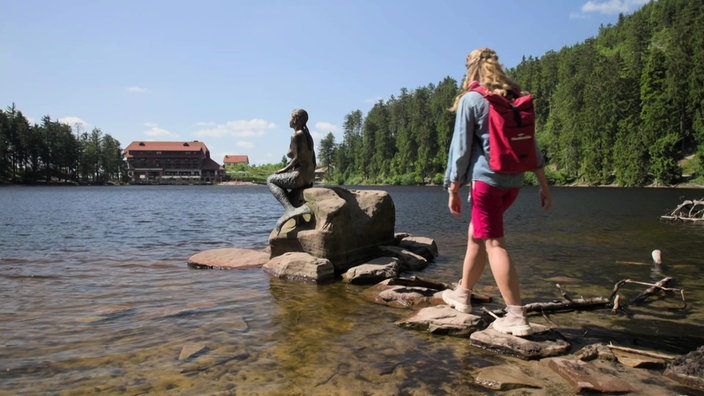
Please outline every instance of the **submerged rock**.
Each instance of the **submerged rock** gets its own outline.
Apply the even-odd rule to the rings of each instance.
[[[575,360],[563,358],[552,358],[547,360],[547,365],[571,384],[574,392],[578,394],[587,393],[599,393],[610,394],[635,392],[639,390],[627,382],[614,375],[609,374],[599,370],[594,364],[576,359]]]
[[[191,256],[188,260],[189,267],[200,269],[242,269],[261,268],[269,259],[269,254],[265,252],[248,249],[230,248],[223,248],[204,251]]]
[[[542,388],[542,383],[529,373],[526,373],[516,366],[500,365],[502,366],[492,366],[480,369],[475,378],[476,383],[490,389],[503,391],[527,387],[530,388]]]

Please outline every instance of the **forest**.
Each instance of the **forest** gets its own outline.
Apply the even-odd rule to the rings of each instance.
[[[613,185],[624,186],[669,185],[686,182],[704,184],[704,105],[704,1],[661,0],[650,2],[629,16],[620,15],[616,25],[602,26],[597,36],[572,46],[549,52],[538,58],[524,58],[520,64],[507,70],[514,80],[536,98],[536,133],[547,163],[546,172],[551,182],[560,185]],[[442,183],[443,175],[455,116],[447,110],[458,91],[463,75],[456,79],[449,77],[413,91],[401,89],[399,95],[377,102],[365,116],[358,110],[345,115],[343,140],[337,144],[331,132],[319,144],[318,162],[325,167],[327,180],[342,184],[407,184]]]
[[[704,2],[687,0],[654,0],[629,16],[620,15],[616,25],[601,26],[597,35],[582,42],[536,57],[524,57],[518,65],[507,70],[514,80],[534,96],[536,107],[536,134],[546,161],[546,174],[553,185],[666,186],[685,183],[704,184]],[[323,182],[334,184],[442,184],[454,123],[454,114],[448,110],[459,91],[463,76],[448,77],[439,82],[411,90],[403,87],[398,94],[377,102],[366,114],[358,109],[344,116],[342,142],[337,142],[330,132],[318,143],[318,164],[325,170]],[[81,132],[47,117],[33,126],[13,105],[5,111],[0,110],[0,183],[100,183],[119,182],[125,166],[119,142],[99,129]],[[535,182],[529,172],[526,183]]]
[[[35,184],[39,183],[102,184],[119,182],[124,170],[123,152],[120,146],[120,142],[96,128],[89,132],[74,131],[69,125],[52,120],[47,116],[43,117],[41,124],[30,124],[23,114],[12,105],[6,111],[0,110],[0,183],[12,183]]]

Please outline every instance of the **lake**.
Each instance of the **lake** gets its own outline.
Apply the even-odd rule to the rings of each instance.
[[[264,250],[270,232],[283,210],[265,186],[170,186],[48,187],[6,186],[0,190],[0,394],[215,394],[486,394],[472,380],[473,370],[503,362],[507,358],[470,347],[467,338],[436,336],[399,328],[393,323],[414,311],[373,304],[364,298],[365,287],[338,283],[323,285],[272,279],[260,269],[226,271],[189,269],[186,259],[199,251],[229,247]],[[686,289],[687,309],[678,295],[652,299],[642,306],[629,306],[631,315],[612,315],[609,309],[553,314],[550,318],[554,327],[608,341],[631,343],[673,354],[686,353],[703,344],[704,316],[702,288],[704,225],[661,222],[659,218],[685,199],[703,198],[704,190],[624,188],[554,188],[555,207],[547,213],[540,210],[536,188],[526,187],[506,216],[507,245],[520,273],[524,303],[559,300],[558,282],[574,297],[608,297],[615,283],[625,278],[650,283],[667,275],[675,279],[669,286]],[[419,276],[450,283],[460,278],[468,221],[454,218],[447,208],[447,194],[439,187],[374,187],[353,188],[387,190],[396,204],[396,231],[436,239],[441,255]],[[488,268],[476,289],[501,301]],[[662,273],[653,270],[651,256],[653,248],[663,251]],[[620,291],[624,298],[633,298],[645,288],[629,284]],[[192,359],[178,360],[183,349],[197,351]]]

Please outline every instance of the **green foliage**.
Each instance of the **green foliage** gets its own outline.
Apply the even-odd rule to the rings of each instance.
[[[0,182],[23,183],[105,183],[112,182],[119,183],[121,178],[126,173],[120,143],[109,135],[103,135],[99,129],[94,129],[90,134],[84,133],[77,137],[78,131],[74,134],[70,126],[52,120],[47,116],[43,117],[41,124],[30,125],[26,118],[13,105],[5,111],[0,110]]]
[[[538,140],[547,160],[546,174],[551,184],[571,184],[639,186],[655,183],[667,185],[681,181],[680,159],[695,153],[704,158],[704,1],[661,0],[645,4],[642,9],[628,16],[621,15],[616,25],[602,26],[596,37],[538,58],[525,58],[508,73],[535,97]],[[399,96],[377,103],[365,118],[358,110],[348,115],[345,124],[345,138],[336,148],[334,163],[336,180],[342,183],[441,184],[455,116],[447,110],[459,88],[455,80],[448,77],[436,85],[431,84],[412,91],[402,89]],[[704,167],[697,160],[693,175],[702,175]],[[525,183],[535,183],[534,177],[528,173]]]

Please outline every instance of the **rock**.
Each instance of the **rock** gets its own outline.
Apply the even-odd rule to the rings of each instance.
[[[407,307],[423,307],[441,304],[442,300],[437,291],[426,288],[414,286],[406,286],[396,285],[382,290],[375,295],[373,301],[377,303],[394,307],[406,308]]]
[[[572,346],[566,341],[556,332],[551,330],[545,326],[538,324],[530,323],[534,330],[534,334],[527,337],[519,337],[499,332],[490,327],[483,330],[472,333],[470,337],[470,345],[497,352],[521,358],[526,360],[542,358],[566,354]]]
[[[425,237],[407,236],[399,240],[398,245],[401,247],[425,258],[426,260],[431,261],[439,254],[437,245],[433,239]]]
[[[407,308],[412,307],[414,308],[445,304],[441,296],[441,291],[451,288],[449,284],[423,279],[417,276],[387,279],[371,287],[364,292],[364,297],[373,302],[394,307]],[[491,298],[485,295],[477,293],[472,293],[472,303],[486,303],[491,302]]]
[[[297,252],[289,252],[273,258],[266,263],[263,267],[265,272],[275,277],[292,280],[303,280],[321,283],[333,280],[335,276],[335,270],[331,262],[327,259],[315,257],[307,253]]]
[[[527,387],[534,388],[542,388],[541,382],[529,375],[523,372],[519,367],[503,365],[501,366],[491,366],[480,369],[475,378],[476,383],[490,389],[503,391]]]
[[[387,279],[397,277],[399,272],[399,259],[392,257],[379,257],[363,264],[350,268],[343,276],[343,280],[352,284],[374,284]]]
[[[617,350],[612,350],[612,353],[618,361],[620,363],[625,366],[636,368],[663,369],[666,364],[666,360],[654,357],[646,356],[640,354]]]
[[[380,254],[389,255],[398,258],[400,261],[402,271],[421,271],[426,268],[429,263],[424,257],[402,247],[389,245],[379,246]]]
[[[188,260],[189,267],[200,269],[242,269],[261,268],[269,259],[269,253],[247,249],[229,248],[222,248],[204,251],[191,256]]]
[[[698,349],[685,355],[679,357],[670,362],[664,372],[665,376],[686,386],[700,391],[704,391],[704,346],[700,346]]]
[[[364,292],[364,297],[373,302],[394,307],[404,308],[413,307],[425,307],[444,303],[439,295],[439,291],[444,290],[448,285],[431,281],[427,281],[417,277],[411,277],[409,278],[394,278],[383,281],[371,287]]]
[[[278,233],[274,228],[269,237],[272,258],[291,252],[305,252],[315,257],[328,259],[334,267],[336,273],[340,274],[363,261],[375,257],[375,250],[380,245],[394,243],[395,207],[389,194],[385,191],[371,190],[349,190],[339,187],[311,187],[303,191],[306,204],[314,214],[308,222],[301,218],[297,223],[289,220]]]
[[[179,361],[183,361],[188,360],[194,358],[203,353],[207,351],[207,346],[203,344],[193,343],[188,343],[182,347],[181,351],[178,358]]]
[[[581,361],[562,358],[552,358],[547,360],[547,365],[571,384],[575,393],[623,393],[636,392],[638,390],[625,381],[616,376],[601,371],[591,363]]]
[[[617,360],[610,348],[604,344],[592,344],[584,347],[575,353],[575,356],[581,360],[585,361],[589,361],[597,359],[612,362]]]
[[[212,349],[208,348],[197,355],[183,361],[180,366],[182,374],[199,373],[226,364],[233,361],[243,361],[250,357],[250,353],[240,346],[234,345],[226,345]]]
[[[396,322],[397,325],[403,328],[415,330],[422,330],[434,334],[440,334],[458,336],[465,336],[470,334],[477,330],[482,321],[479,316],[459,312],[446,305],[441,305],[424,308],[407,318]]]
[[[163,317],[184,317],[201,313],[205,310],[216,306],[215,302],[205,301],[198,302],[192,302],[182,306],[168,306],[163,309],[159,311],[159,315]]]

